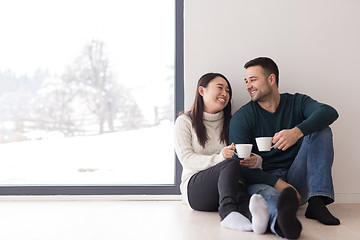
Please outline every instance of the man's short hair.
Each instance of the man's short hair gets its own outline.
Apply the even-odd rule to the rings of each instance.
[[[279,71],[278,67],[275,62],[271,59],[267,57],[260,57],[256,58],[247,62],[244,66],[245,70],[246,69],[253,66],[261,66],[263,69],[266,75],[270,76],[268,75],[274,74],[277,85],[278,87],[279,85]]]

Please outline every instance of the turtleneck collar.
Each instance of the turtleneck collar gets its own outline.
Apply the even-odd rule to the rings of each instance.
[[[217,121],[223,118],[224,114],[224,113],[225,112],[221,111],[220,112],[213,114],[205,112],[203,112],[203,118],[205,121],[209,121],[212,122]]]

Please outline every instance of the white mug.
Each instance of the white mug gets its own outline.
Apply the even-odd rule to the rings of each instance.
[[[272,137],[257,137],[259,138],[255,138],[259,151],[270,151],[272,147]]]
[[[254,145],[250,144],[235,144],[237,155],[240,158],[246,158],[250,156],[251,154],[252,146]]]

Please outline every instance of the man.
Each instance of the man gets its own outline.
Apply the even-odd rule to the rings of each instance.
[[[247,62],[244,66],[246,70],[245,76],[246,90],[250,93],[251,101],[238,110],[231,119],[229,141],[235,143],[253,143],[253,152],[263,157],[263,170],[276,176],[291,184],[294,188],[288,187],[280,192],[269,185],[261,184],[250,185],[248,189],[251,195],[257,193],[263,195],[269,206],[270,218],[270,228],[273,233],[286,238],[295,239],[299,237],[302,229],[301,224],[295,215],[299,205],[296,196],[298,192],[301,196],[302,204],[309,203],[305,214],[306,218],[315,219],[326,225],[337,225],[341,222],[329,212],[325,205],[334,202],[334,194],[331,171],[334,155],[331,129],[329,127],[338,117],[337,111],[329,105],[320,103],[303,94],[280,94],[278,89],[279,79],[279,71],[275,62],[269,58],[260,57]],[[273,137],[273,150],[266,152],[260,152],[256,146],[255,137]]]

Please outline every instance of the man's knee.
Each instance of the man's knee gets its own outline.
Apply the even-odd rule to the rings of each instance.
[[[313,133],[309,135],[308,136],[308,137],[311,142],[317,139],[321,141],[325,141],[324,142],[328,141],[332,142],[333,135],[332,132],[331,128],[329,126],[319,131]]]

